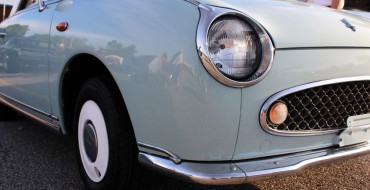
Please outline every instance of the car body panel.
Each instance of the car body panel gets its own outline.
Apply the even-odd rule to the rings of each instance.
[[[6,58],[6,60],[3,64],[3,70],[0,75],[1,81],[0,89],[1,93],[29,106],[46,113],[50,113],[51,111],[48,78],[48,54],[49,32],[53,10],[52,6],[40,13],[36,8],[27,9],[15,17],[11,17],[1,23],[1,27],[7,35],[6,38],[10,39],[0,49]]]
[[[337,134],[318,135],[314,136],[296,137],[288,137],[274,135],[267,133],[262,128],[259,119],[259,114],[264,103],[270,96],[283,90],[311,82],[358,76],[368,76],[370,73],[370,65],[368,60],[370,60],[370,49],[345,49],[319,49],[283,50],[275,52],[275,60],[268,76],[258,84],[248,88],[244,88],[242,94],[242,105],[241,120],[237,146],[234,157],[235,161],[246,158],[288,153],[333,146],[337,144]]]
[[[313,4],[306,3],[295,0],[279,0],[275,1],[269,0],[229,0],[225,1],[221,0],[201,0],[200,2],[204,4],[222,7],[226,7],[237,10],[251,17],[263,26],[270,35],[274,42],[275,48],[320,47],[370,47],[370,19],[343,11],[335,10]],[[356,27],[356,33],[347,27],[341,20],[345,18]]]
[[[227,87],[214,80],[204,69],[199,59],[196,49],[195,38],[199,15],[197,7],[184,1],[153,1],[149,3],[142,1],[117,1],[109,0],[101,1],[73,1],[73,4],[67,5],[68,1],[64,1],[59,4],[55,13],[51,29],[51,42],[58,48],[50,51],[56,58],[51,59],[50,66],[50,87],[53,111],[53,115],[61,116],[60,89],[59,83],[66,69],[64,64],[70,59],[81,53],[87,53],[96,57],[104,63],[117,83],[125,101],[134,129],[137,141],[157,146],[174,152],[182,158],[190,160],[231,160],[235,146],[239,123],[241,99],[241,89]],[[101,8],[103,12],[111,12],[112,14],[99,14],[93,9],[82,10],[77,7],[87,7],[92,3]],[[55,29],[56,24],[65,21],[69,23],[69,28],[64,32],[60,32]],[[117,57],[121,61],[112,61],[112,57]],[[115,31],[110,27],[114,25]]]

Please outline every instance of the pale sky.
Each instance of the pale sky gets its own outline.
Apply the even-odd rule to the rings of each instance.
[[[18,0],[5,0],[5,4],[9,5],[13,5],[16,1],[20,1]],[[0,0],[0,4],[3,4],[4,2],[4,0]]]

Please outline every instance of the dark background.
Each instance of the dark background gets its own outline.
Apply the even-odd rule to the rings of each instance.
[[[357,9],[366,11],[370,11],[370,1],[368,0],[345,0],[345,5],[344,9]]]

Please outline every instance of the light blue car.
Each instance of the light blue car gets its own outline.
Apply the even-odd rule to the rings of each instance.
[[[135,189],[142,179],[143,166],[173,177],[196,183],[212,185],[241,184],[297,172],[306,167],[351,158],[370,153],[370,19],[363,16],[293,0],[87,0],[27,0],[14,3],[9,17],[0,24],[1,33],[5,43],[0,46],[0,83],[1,119],[11,119],[16,114],[9,107],[43,124],[57,133],[75,136],[80,174],[88,189],[108,189],[112,188]]]

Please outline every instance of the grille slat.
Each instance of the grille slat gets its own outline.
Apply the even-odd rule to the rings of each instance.
[[[275,101],[283,101],[287,105],[289,114],[285,122],[279,125],[274,125],[269,122],[268,126],[275,130],[282,131],[295,132],[318,131],[333,130],[346,128],[346,121],[349,116],[360,115],[370,113],[369,104],[370,106],[370,81],[357,81],[353,82],[348,82],[332,84],[311,88],[293,93],[280,98]]]

